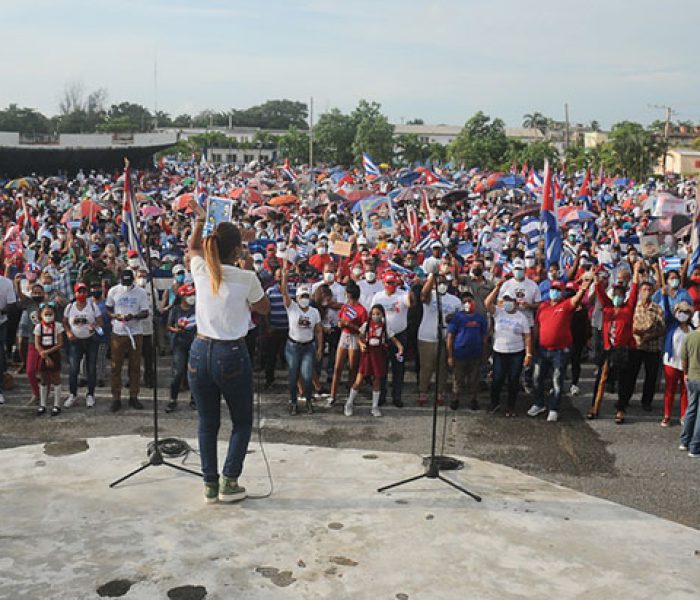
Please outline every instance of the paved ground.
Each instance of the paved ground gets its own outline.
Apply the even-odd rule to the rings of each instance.
[[[566,397],[559,424],[553,424],[523,416],[528,405],[526,396],[520,399],[520,417],[513,419],[460,410],[440,409],[439,433],[446,432],[443,449],[441,440],[439,449],[445,453],[471,456],[517,468],[526,473],[700,529],[697,491],[700,487],[700,462],[677,450],[680,429],[677,418],[669,429],[659,428],[661,395],[657,394],[653,413],[642,412],[636,395],[624,426],[616,426],[612,421],[614,396],[606,396],[601,419],[591,422],[585,419],[594,375],[592,366],[586,366],[582,383],[584,394],[572,401]],[[404,409],[386,408],[384,418],[369,418],[367,407],[359,409],[355,418],[344,418],[341,407],[290,417],[286,411],[285,372],[278,371],[278,380],[273,389],[262,394],[261,405],[265,440],[272,442],[421,453],[429,451],[430,409],[416,407],[415,378],[409,374]],[[17,389],[7,394],[8,404],[0,408],[0,447],[8,447],[39,442],[128,434],[151,435],[151,417],[146,411],[126,410],[116,416],[108,412],[108,389],[99,389],[97,409],[88,410],[83,405],[63,412],[59,417],[35,417],[33,409],[22,406],[29,396],[26,378],[19,376]],[[187,395],[182,393],[180,410],[170,415],[161,415],[163,436],[196,437],[196,416],[186,407]],[[159,371],[162,380],[167,380],[169,359],[163,357]],[[152,406],[150,390],[144,390],[141,397],[149,410]],[[370,394],[366,390],[360,401],[368,404]],[[159,396],[166,399],[167,393],[163,388]],[[486,404],[486,396],[482,394],[482,405]]]
[[[272,498],[233,505],[205,505],[201,485],[190,475],[162,467],[151,469],[112,490],[106,484],[142,459],[142,437],[118,436],[1,450],[3,476],[0,480],[0,521],[3,525],[0,553],[0,598],[75,600],[122,596],[130,600],[273,599],[494,599],[694,599],[700,582],[700,531],[564,488],[500,465],[469,458],[463,471],[451,474],[456,481],[468,483],[485,496],[481,504],[427,479],[383,494],[376,488],[394,477],[410,476],[418,467],[418,457],[407,453],[342,450],[300,445],[270,444],[268,450],[277,489]],[[269,487],[260,451],[254,451],[247,459],[246,485],[252,494],[263,494]]]

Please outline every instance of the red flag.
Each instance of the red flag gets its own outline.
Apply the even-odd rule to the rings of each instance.
[[[547,211],[554,211],[554,199],[552,191],[552,181],[549,163],[548,160],[545,164],[543,188],[542,206],[541,207],[542,212]]]
[[[409,205],[407,209],[407,219],[409,228],[410,238],[413,243],[417,242],[420,238],[420,230],[418,218],[415,209],[412,205]]]
[[[521,171],[521,177],[526,178],[528,173],[528,164],[526,160],[523,165]]]
[[[590,181],[591,177],[590,167],[587,167],[585,172],[584,179],[578,193],[578,196],[586,196],[591,197]]]

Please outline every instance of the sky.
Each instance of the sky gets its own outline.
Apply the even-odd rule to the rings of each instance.
[[[0,0],[3,37],[0,46],[0,107],[13,103],[36,108],[48,115],[56,114],[62,91],[69,82],[80,82],[86,91],[106,87],[109,103],[129,100],[176,115],[208,109],[225,111],[283,97],[307,102],[313,96],[316,115],[335,107],[350,112],[361,98],[377,101],[392,122],[417,118],[433,124],[462,125],[477,109],[504,120],[508,126],[521,126],[524,114],[536,111],[562,121],[567,102],[572,123],[598,121],[605,127],[624,119],[648,123],[666,115],[652,104],[673,107],[675,120],[700,121],[700,69],[697,65],[700,13],[700,0],[349,0],[118,0]]]

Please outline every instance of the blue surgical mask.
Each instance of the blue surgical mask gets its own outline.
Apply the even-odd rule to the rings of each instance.
[[[680,280],[677,278],[673,278],[668,280],[669,286],[673,289],[677,289],[680,285]]]
[[[612,300],[615,307],[621,307],[624,303],[624,297],[617,295],[615,296],[614,296]]]
[[[525,275],[524,270],[519,268],[513,270],[513,274],[516,280],[521,281],[524,279]]]
[[[504,308],[506,312],[513,312],[515,309],[515,302],[513,301],[505,301],[504,304]]]
[[[561,299],[562,295],[562,294],[561,290],[555,289],[551,290],[550,291],[550,299],[555,301],[559,301]]]
[[[184,282],[184,278],[185,278],[184,274],[178,273],[180,274],[175,275],[175,281],[179,283],[180,283]]]
[[[46,294],[50,293],[54,290],[54,286],[51,284],[45,284],[43,285],[44,291]]]

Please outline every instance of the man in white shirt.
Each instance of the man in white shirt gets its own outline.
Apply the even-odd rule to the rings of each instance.
[[[384,290],[375,294],[371,302],[371,307],[378,304],[384,307],[386,318],[387,329],[393,332],[395,337],[405,347],[407,343],[407,328],[408,310],[413,304],[413,297],[409,292],[397,290],[401,281],[398,275],[392,271],[386,271],[383,276]],[[391,362],[392,376],[392,401],[395,407],[403,407],[402,392],[405,368],[403,354],[397,357],[398,347],[389,342],[389,357]],[[382,381],[382,387],[379,404],[383,405],[386,401],[387,387],[387,378]]]
[[[418,346],[420,361],[419,392],[418,403],[420,407],[426,404],[426,393],[433,375],[437,367],[438,337],[438,294],[440,297],[443,319],[442,326],[438,387],[438,404],[444,404],[443,396],[447,380],[446,326],[451,319],[462,307],[460,299],[452,294],[447,293],[448,285],[445,275],[438,278],[435,274],[430,274],[421,291],[421,300],[423,304],[423,313],[418,332]]]
[[[2,382],[6,367],[5,348],[6,344],[8,321],[7,311],[15,306],[17,302],[14,286],[11,280],[6,277],[0,275],[0,404],[4,404],[5,401],[2,388]]]
[[[113,413],[121,410],[121,375],[123,363],[127,352],[129,356],[129,406],[138,409],[144,408],[138,399],[140,384],[140,368],[143,334],[143,320],[148,318],[149,314],[148,296],[143,288],[134,285],[134,273],[127,269],[121,274],[120,285],[112,287],[109,291],[106,302],[107,313],[112,321],[111,348],[111,383],[112,401],[110,409]]]
[[[375,295],[383,290],[382,282],[377,281],[376,274],[374,267],[367,267],[364,273],[364,277],[358,283],[361,293],[360,302],[369,314],[372,306],[372,301]]]

